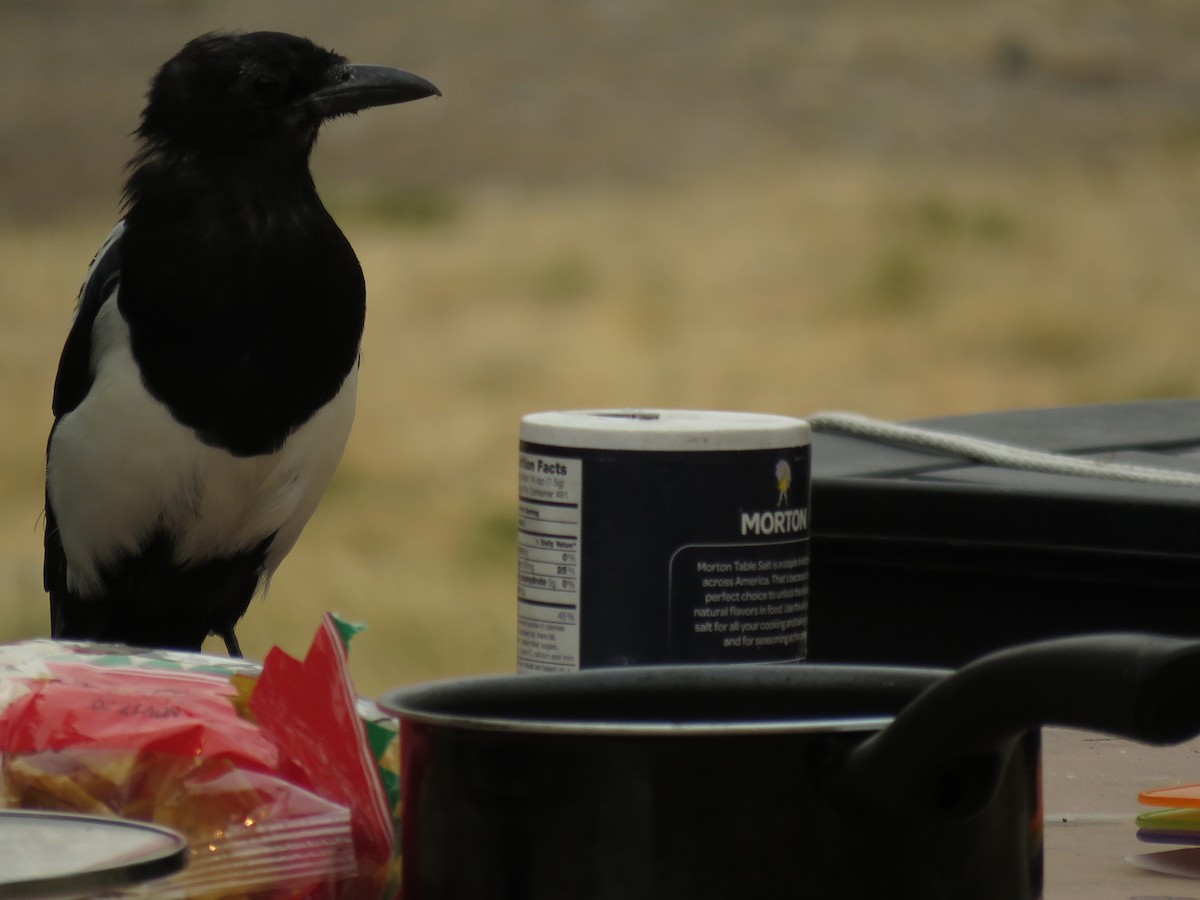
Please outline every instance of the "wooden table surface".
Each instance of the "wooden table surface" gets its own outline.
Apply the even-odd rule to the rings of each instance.
[[[1176,849],[1175,845],[1143,843],[1136,838],[1135,816],[1149,808],[1137,803],[1139,791],[1200,782],[1200,739],[1171,748],[1155,748],[1085,732],[1048,728],[1043,730],[1043,775],[1046,824],[1045,833],[1046,867],[1045,900],[1200,900],[1200,880],[1145,871],[1127,861],[1125,857]]]

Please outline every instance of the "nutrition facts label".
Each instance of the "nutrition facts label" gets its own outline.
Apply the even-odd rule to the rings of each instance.
[[[518,669],[523,672],[551,672],[579,669],[580,558],[580,532],[582,497],[582,460],[521,453],[519,465],[518,572]]]

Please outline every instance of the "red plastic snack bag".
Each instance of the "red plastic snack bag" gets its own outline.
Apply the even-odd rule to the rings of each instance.
[[[360,717],[348,670],[346,640],[335,619],[327,614],[304,660],[299,662],[276,647],[266,655],[261,676],[248,704],[263,732],[271,737],[285,759],[284,766],[298,782],[307,777],[314,792],[352,810],[354,847],[359,866],[356,896],[380,896],[399,873],[393,865],[397,849],[393,813],[386,797],[365,727]],[[341,735],[341,740],[329,741],[330,734]]]
[[[368,729],[383,727],[354,695],[346,669],[345,646],[336,620],[328,616],[303,664],[276,650],[267,666],[199,655],[39,641],[0,645],[0,794],[5,806],[109,814],[167,825],[187,834],[192,852],[186,871],[153,885],[148,897],[372,898],[394,895],[395,867],[388,790],[375,759],[388,756],[387,735],[368,742]]]

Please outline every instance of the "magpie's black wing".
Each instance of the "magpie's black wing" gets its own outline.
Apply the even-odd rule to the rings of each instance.
[[[53,390],[52,411],[56,420],[79,405],[87,394],[93,379],[91,367],[91,346],[93,325],[98,311],[119,284],[121,261],[121,246],[125,227],[123,219],[114,228],[92,261],[80,291],[74,320],[63,349]]]
[[[97,312],[118,287],[121,264],[121,244],[125,226],[123,220],[117,224],[91,262],[77,301],[75,316],[60,359],[52,397],[52,410],[56,426],[59,419],[77,407],[87,395],[94,377],[91,365],[92,333]],[[44,567],[43,571],[44,587],[50,596],[52,636],[59,636],[63,628],[63,604],[68,602],[67,565],[54,512],[47,494],[45,512]],[[49,437],[52,441],[54,432],[53,426]]]

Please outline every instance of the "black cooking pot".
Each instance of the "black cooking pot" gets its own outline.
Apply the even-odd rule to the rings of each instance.
[[[1141,635],[1106,635],[1045,642],[995,653],[951,674],[942,671],[861,666],[704,666],[603,669],[563,675],[474,678],[389,692],[380,702],[401,719],[403,900],[601,900],[670,900],[674,898],[945,898],[1017,900],[1042,896],[1042,836],[1039,725],[1082,727],[1153,744],[1175,743],[1200,733],[1200,643]]]

